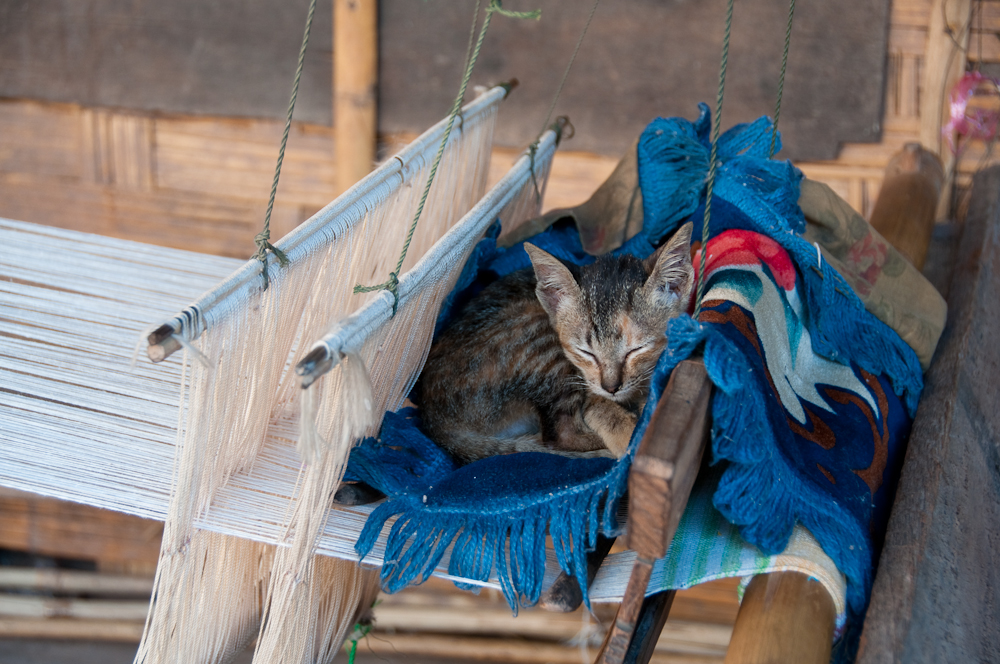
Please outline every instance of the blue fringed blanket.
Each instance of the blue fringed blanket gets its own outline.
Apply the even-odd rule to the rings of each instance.
[[[349,474],[384,491],[390,498],[372,513],[356,546],[360,556],[370,551],[388,518],[399,515],[389,535],[381,579],[390,592],[428,577],[451,544],[449,574],[484,581],[495,573],[512,608],[536,602],[541,590],[546,532],[551,535],[561,567],[579,579],[586,595],[586,553],[599,532],[617,533],[616,508],[624,491],[629,463],[674,365],[703,345],[706,366],[716,389],[713,399],[713,462],[725,464],[713,502],[747,540],[769,553],[783,549],[797,520],[808,528],[848,579],[848,601],[853,614],[864,611],[880,533],[884,527],[902,447],[923,382],[914,352],[891,330],[868,313],[843,279],[799,235],[805,223],[797,204],[800,173],[788,163],[768,160],[772,124],[764,118],[726,131],[719,142],[720,166],[713,199],[706,307],[700,325],[686,317],[671,321],[668,350],[662,355],[628,455],[617,462],[602,459],[572,460],[552,455],[520,454],[486,459],[460,468],[420,432],[417,412],[387,414],[379,440],[368,439],[352,452]],[[618,250],[645,257],[686,218],[699,219],[709,152],[707,107],[697,121],[657,119],[642,133],[638,152],[645,221],[644,230]],[[522,247],[497,249],[494,232],[479,243],[442,310],[439,326],[492,279],[531,265]],[[594,260],[583,252],[574,226],[559,223],[530,241],[563,260],[581,264]]]

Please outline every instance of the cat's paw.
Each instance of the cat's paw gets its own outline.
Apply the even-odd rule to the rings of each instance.
[[[589,404],[584,414],[584,423],[600,436],[605,446],[615,458],[619,458],[625,454],[628,448],[632,434],[637,422],[636,416],[613,402],[602,399]]]
[[[584,452],[577,452],[567,453],[567,456],[570,456],[578,458],[606,458],[617,459],[621,457],[621,455],[617,454],[606,448]]]

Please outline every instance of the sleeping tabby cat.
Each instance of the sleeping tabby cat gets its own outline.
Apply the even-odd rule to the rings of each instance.
[[[693,282],[690,248],[691,224],[686,225],[644,262],[630,255],[600,257],[593,264],[580,268],[568,266],[541,249],[525,243],[533,268],[511,274],[493,283],[468,304],[432,347],[421,379],[420,398],[423,421],[431,438],[463,463],[498,454],[527,451],[549,452],[570,456],[621,456],[626,450],[639,413],[645,401],[653,368],[666,344],[667,320],[685,311]]]
[[[622,456],[626,449],[649,386],[649,379],[666,342],[667,320],[685,311],[694,281],[690,255],[691,225],[686,225],[644,262],[630,255],[603,256],[585,267],[568,266],[535,246],[524,244],[535,270],[517,271],[493,283],[468,304],[432,347],[420,381],[419,399],[424,423],[431,438],[463,462],[514,452],[548,452],[570,456]]]

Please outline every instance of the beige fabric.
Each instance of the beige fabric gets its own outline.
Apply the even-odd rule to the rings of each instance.
[[[521,225],[513,232],[504,234],[499,241],[500,246],[511,246],[544,230],[560,219],[571,217],[577,225],[584,251],[595,256],[603,254],[613,250],[638,233],[643,227],[643,201],[638,177],[636,141],[625,154],[609,177],[586,202],[575,207],[554,209]]]
[[[804,239],[819,245],[823,258],[835,268],[853,288],[868,310],[896,332],[916,353],[923,369],[927,370],[946,321],[947,304],[930,282],[855,211],[827,185],[804,178],[801,184],[800,205],[808,221]]]

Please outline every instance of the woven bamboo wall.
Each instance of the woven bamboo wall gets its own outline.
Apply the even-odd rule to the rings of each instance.
[[[252,239],[262,222],[282,124],[274,121],[226,118],[159,116],[119,110],[21,100],[0,100],[0,216],[71,228],[217,254],[244,257],[252,253]],[[938,0],[898,0],[892,8],[884,118],[880,143],[844,145],[837,160],[798,164],[809,177],[826,182],[863,214],[870,215],[888,159],[906,142],[920,140],[922,95],[942,98],[941,91],[922,91],[929,25]],[[335,197],[333,136],[329,127],[294,124],[272,224],[278,238]],[[557,158],[547,197],[547,206],[571,205],[584,200],[614,166],[614,158],[572,152],[572,140]],[[1000,64],[1000,1],[992,0],[972,4],[972,37],[968,41],[969,66]],[[970,173],[982,163],[988,146],[973,141],[964,152],[958,170],[959,191],[968,184]],[[502,150],[495,157],[495,180],[514,158],[514,151]]]

